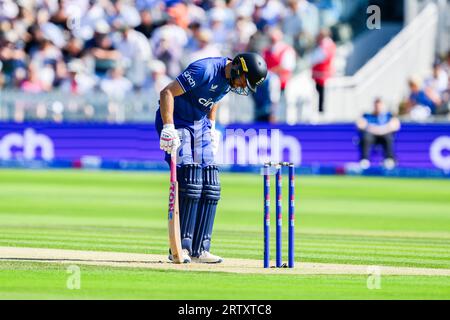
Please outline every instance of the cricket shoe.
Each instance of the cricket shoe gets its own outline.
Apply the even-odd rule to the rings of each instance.
[[[192,262],[197,263],[202,263],[211,264],[222,263],[223,261],[224,260],[220,257],[216,255],[214,255],[207,251],[202,251],[199,257],[191,257]]]
[[[384,165],[385,169],[389,170],[393,170],[394,169],[396,164],[395,165],[395,160],[391,158],[388,158],[384,160]]]
[[[191,262],[191,257],[189,255],[189,251],[186,249],[182,249],[182,263],[186,264]],[[169,254],[168,259],[171,261],[173,261],[173,257],[169,248]]]
[[[360,162],[360,167],[362,170],[366,170],[370,168],[371,164],[369,160],[365,159],[362,159]]]

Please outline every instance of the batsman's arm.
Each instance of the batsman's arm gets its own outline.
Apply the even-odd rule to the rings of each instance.
[[[214,104],[210,111],[208,115],[208,119],[215,122],[216,118],[216,116],[217,110],[219,105],[218,104]]]
[[[166,86],[160,93],[160,111],[163,123],[164,124],[174,124],[173,116],[174,110],[174,98],[181,95],[185,93],[183,89],[176,79]]]

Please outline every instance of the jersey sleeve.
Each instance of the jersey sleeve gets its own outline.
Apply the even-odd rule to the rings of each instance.
[[[189,65],[176,79],[185,92],[187,92],[204,84],[207,80],[207,69],[204,64],[203,64],[198,61]]]

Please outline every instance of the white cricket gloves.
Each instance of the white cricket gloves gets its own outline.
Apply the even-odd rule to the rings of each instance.
[[[163,126],[160,137],[160,149],[163,150],[169,154],[171,154],[177,150],[181,143],[178,131],[175,128],[174,124],[167,124]],[[212,125],[211,130],[211,144],[212,152],[215,157],[219,149],[219,145],[221,137],[220,133],[215,128],[215,121],[211,121]]]
[[[174,124],[167,124],[163,126],[160,137],[160,148],[170,154],[172,154],[172,152],[176,151],[180,145],[180,139],[178,133],[178,132],[175,128]]]

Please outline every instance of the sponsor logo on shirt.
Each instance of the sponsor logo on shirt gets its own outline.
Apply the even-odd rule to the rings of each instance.
[[[218,87],[218,85],[214,85],[214,84],[210,86],[212,87],[208,90],[214,92],[215,92],[215,91]]]
[[[185,71],[183,74],[183,78],[184,77],[191,87],[195,87],[196,83],[192,76],[191,75],[189,71]]]
[[[203,98],[200,98],[198,101],[200,104],[207,108],[211,108],[214,104],[214,101],[212,101],[212,98],[207,99]]]

